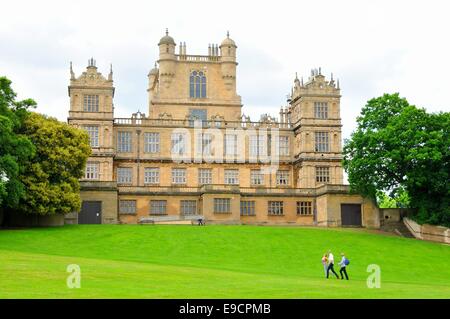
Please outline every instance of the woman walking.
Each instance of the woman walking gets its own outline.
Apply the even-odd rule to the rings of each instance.
[[[322,265],[323,263],[325,277],[327,277],[328,260],[327,254],[325,253],[322,258]]]

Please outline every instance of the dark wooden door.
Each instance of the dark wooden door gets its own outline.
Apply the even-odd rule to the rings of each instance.
[[[101,209],[101,202],[99,201],[83,201],[81,210],[78,216],[78,224],[101,224],[102,222]]]
[[[361,205],[359,204],[341,204],[341,222],[342,226],[362,226],[361,209]]]

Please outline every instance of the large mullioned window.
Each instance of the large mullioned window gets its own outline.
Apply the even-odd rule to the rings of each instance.
[[[240,204],[240,215],[243,216],[255,216],[255,201],[241,201]]]
[[[198,182],[200,185],[211,184],[212,182],[212,169],[199,169],[198,172]]]
[[[225,169],[224,172],[224,182],[225,184],[234,185],[238,185],[239,183],[239,170],[237,169]]]
[[[144,171],[144,183],[147,184],[159,184],[160,182],[160,173],[159,168],[155,168],[147,167]]]
[[[238,142],[237,141],[238,135],[236,134],[226,134],[225,137],[225,154],[229,156],[237,156],[238,151],[237,150],[237,146]]]
[[[97,162],[87,162],[85,172],[85,179],[94,180],[100,179],[99,178],[99,163]]]
[[[329,183],[330,181],[330,172],[329,167],[325,167],[319,166],[315,168],[316,172],[316,182],[321,183]]]
[[[171,152],[173,156],[176,155],[182,155],[186,154],[186,144],[187,138],[186,134],[182,133],[173,133],[171,136]]]
[[[132,133],[127,131],[119,131],[117,137],[117,151],[120,152],[131,152],[132,148]]]
[[[287,170],[278,170],[276,174],[276,181],[277,185],[289,185],[289,171]]]
[[[312,215],[312,202],[310,201],[297,201],[297,215]]]
[[[223,214],[230,213],[231,211],[231,199],[227,198],[214,198],[214,213],[225,213]]]
[[[86,112],[99,112],[99,96],[97,95],[84,95],[83,102],[83,110]]]
[[[190,97],[193,98],[206,98],[206,76],[204,72],[200,71],[192,71],[190,75],[190,80],[189,78],[190,86]]]
[[[287,136],[279,136],[279,155],[282,156],[288,156],[289,154],[289,137]]]
[[[212,134],[206,133],[198,133],[197,136],[196,151],[197,155],[211,156],[212,154]]]
[[[322,119],[327,119],[328,117],[328,104],[325,102],[315,102],[314,105],[314,110],[315,118]]]
[[[251,186],[252,185],[263,185],[264,183],[264,176],[260,169],[255,169],[257,170],[251,170],[250,175]]]
[[[167,200],[151,200],[150,203],[150,215],[167,215],[167,209],[166,211],[167,205]]]
[[[120,200],[119,203],[119,213],[122,214],[136,214],[136,200]]]
[[[269,155],[267,150],[270,150],[270,140],[268,135],[264,134],[261,134],[257,135],[250,135],[249,138],[249,155],[251,158],[255,158],[259,156],[265,156]]]
[[[149,153],[159,153],[160,151],[160,133],[152,132],[146,132],[144,135],[144,152]]]
[[[117,170],[117,183],[122,184],[131,184],[132,182],[132,168],[130,167],[118,167]]]
[[[328,152],[330,151],[329,138],[329,133],[327,132],[315,132],[315,151],[318,152]]]
[[[173,168],[172,171],[172,184],[186,184],[186,169],[182,168]]]
[[[181,200],[180,203],[180,209],[181,215],[186,216],[192,215],[196,215],[197,213],[197,202],[194,200]]]
[[[97,126],[84,126],[84,128],[87,132],[89,136],[90,140],[90,146],[93,147],[99,147],[99,127]]]
[[[284,214],[283,203],[282,201],[269,201],[268,204],[268,214],[271,215],[282,215]]]

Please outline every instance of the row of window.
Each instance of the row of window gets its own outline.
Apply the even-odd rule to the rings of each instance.
[[[227,198],[214,198],[214,213],[219,214],[227,214],[231,213],[231,199]],[[149,215],[167,215],[167,200],[150,200],[150,208]],[[197,201],[193,200],[180,200],[180,212],[182,216],[197,215]],[[119,212],[122,214],[136,214],[136,200],[119,200]],[[255,201],[240,201],[240,216],[256,216],[255,205]],[[268,215],[284,215],[284,201],[268,201]],[[312,215],[312,201],[297,201],[297,215]]]
[[[249,156],[269,155],[271,147],[270,140],[267,135],[249,135]],[[213,143],[213,135],[208,133],[197,134],[196,154],[212,155]],[[183,133],[174,133],[171,137],[171,148],[172,154],[176,154],[180,155],[187,154],[187,135]],[[144,153],[160,153],[160,133],[154,132],[144,133]],[[125,153],[132,152],[132,132],[124,131],[118,132],[117,139],[117,151]],[[225,156],[238,156],[238,134],[225,134],[224,145]],[[330,152],[330,143],[329,132],[315,132],[315,152]],[[84,126],[90,138],[90,143],[91,147],[99,147],[99,127],[94,125]],[[279,136],[279,156],[289,156],[289,136]]]
[[[192,215],[197,215],[197,201],[193,200],[180,200],[180,211],[181,215],[185,216]],[[152,215],[167,215],[167,200],[150,200],[150,209],[149,213]],[[119,200],[119,212],[122,214],[136,214],[137,209],[136,204],[136,200]]]
[[[156,167],[146,167],[144,170],[144,184],[160,184],[160,168]],[[117,167],[117,182],[121,184],[132,184],[132,179],[133,169],[130,167]],[[184,168],[172,168],[171,174],[172,180],[172,184],[186,184],[187,176],[187,170]],[[224,184],[235,185],[239,184],[239,169],[224,169]],[[212,184],[212,169],[204,168],[198,168],[198,184],[203,185],[208,184]],[[290,170],[279,170],[276,174],[276,181],[277,185],[290,185]],[[252,185],[264,185],[264,174],[258,169],[250,170],[250,181]]]
[[[146,167],[144,170],[144,183],[149,184],[158,185],[160,182],[160,168],[156,167]],[[130,167],[117,167],[117,182],[120,184],[131,184],[133,180],[133,169]],[[185,168],[172,168],[172,184],[186,184],[187,180],[187,172]],[[224,184],[235,185],[239,184],[239,169],[224,169]],[[99,179],[99,162],[88,162],[86,168],[85,179],[94,180]],[[206,168],[198,168],[198,184],[203,185],[208,184],[212,184],[212,169]],[[330,181],[330,171],[329,167],[323,166],[318,166],[316,169],[316,182],[329,183]],[[264,173],[258,169],[252,169],[250,172],[250,184],[256,186],[265,184]],[[290,185],[290,170],[279,170],[276,174],[276,184],[281,186],[286,185],[286,186]]]
[[[270,150],[270,144],[267,148],[268,140],[267,136],[251,135],[249,139],[250,156],[266,155],[268,150]],[[212,155],[213,135],[208,133],[197,134],[196,150],[197,154]],[[146,132],[144,135],[144,153],[160,153],[160,133],[154,132]],[[172,154],[177,154],[182,155],[187,153],[187,136],[183,133],[175,133],[171,135],[171,146]],[[124,131],[118,132],[117,139],[117,152],[132,152],[132,132]],[[238,134],[225,134],[224,145],[225,155],[237,156],[238,152]],[[88,125],[83,127],[87,132],[90,138],[90,143],[91,147],[99,147],[99,126],[93,125]],[[279,155],[284,156],[289,156],[289,136],[279,136]]]

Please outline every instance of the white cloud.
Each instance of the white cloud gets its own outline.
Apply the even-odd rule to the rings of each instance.
[[[342,91],[342,112],[344,137],[348,137],[355,124],[355,119],[366,100],[387,92],[399,92],[411,102],[433,111],[450,110],[447,94],[450,74],[448,30],[450,30],[449,7],[446,1],[304,1],[194,1],[53,1],[11,1],[3,4],[0,34],[0,74],[11,78],[20,98],[32,97],[39,103],[39,111],[65,120],[68,113],[67,87],[69,78],[68,65],[72,60],[77,74],[83,71],[89,57],[94,56],[101,72],[108,73],[109,63],[113,63],[116,89],[116,116],[128,116],[139,109],[147,113],[147,74],[158,55],[157,43],[167,26],[177,42],[187,42],[188,53],[205,55],[208,43],[220,43],[228,29],[238,46],[238,92],[242,97],[244,105],[243,111],[256,119],[260,113],[269,112],[277,116],[279,107],[284,104],[296,72],[307,77],[311,68],[321,66],[325,74],[332,72],[340,79]]]

